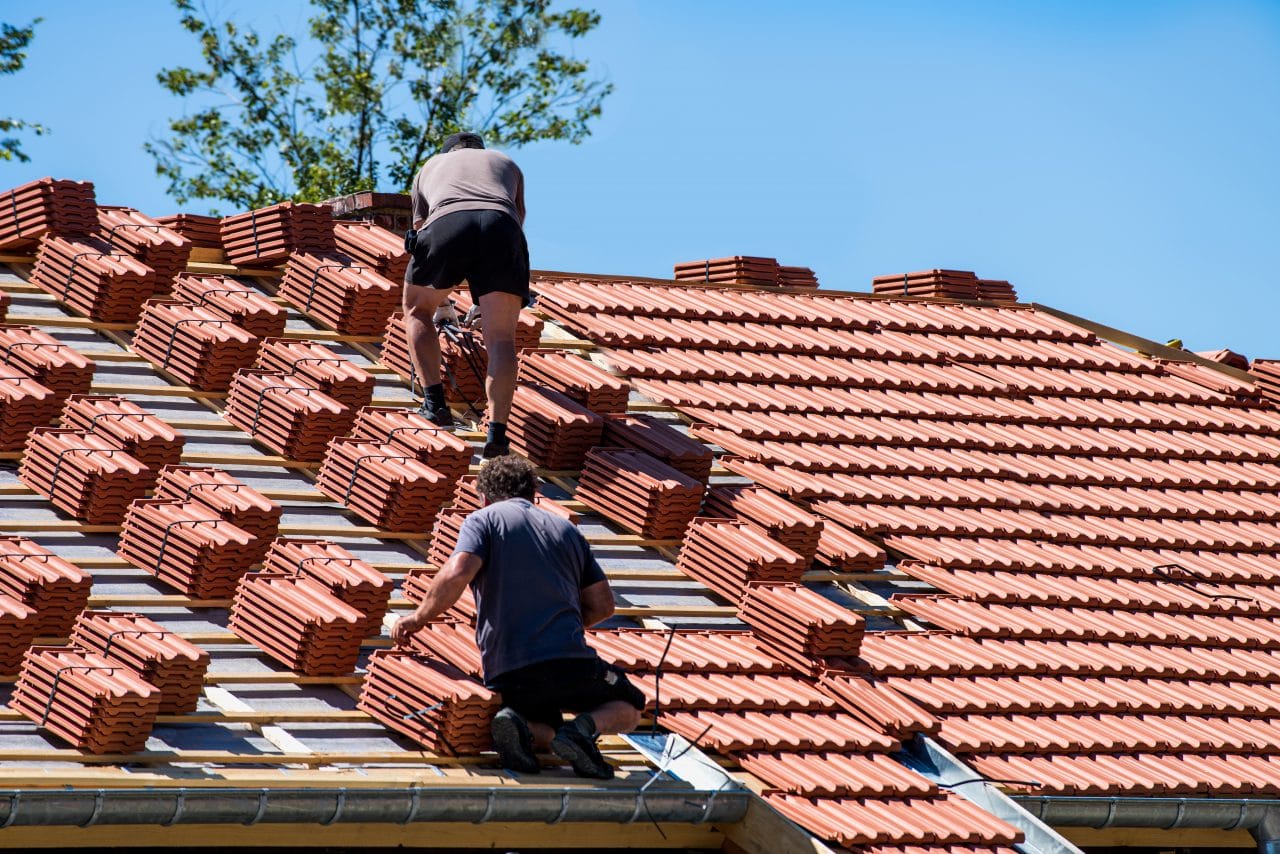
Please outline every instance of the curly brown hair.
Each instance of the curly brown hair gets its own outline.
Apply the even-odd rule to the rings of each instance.
[[[489,460],[481,469],[477,479],[477,489],[491,503],[513,498],[533,499],[536,492],[536,479],[534,466],[527,460],[519,456],[510,454]]]

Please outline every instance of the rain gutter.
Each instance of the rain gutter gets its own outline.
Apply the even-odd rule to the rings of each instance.
[[[221,824],[304,824],[463,822],[543,822],[548,824],[582,822],[632,823],[636,821],[692,824],[740,822],[751,798],[750,792],[726,791],[559,788],[488,788],[428,786],[392,788],[194,788],[27,790],[0,790],[0,828],[18,826],[63,826]]]
[[[1064,796],[1016,795],[1012,800],[1050,826],[1103,828],[1114,827],[1135,827],[1169,829],[1186,828],[1202,828],[1228,830],[1248,830],[1258,842],[1258,851],[1267,854],[1280,854],[1280,800],[1262,799],[1093,796]]]

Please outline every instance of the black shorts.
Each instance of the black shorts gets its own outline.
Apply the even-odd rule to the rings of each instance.
[[[646,705],[645,695],[629,681],[624,670],[596,658],[563,658],[540,662],[499,675],[488,683],[490,688],[500,693],[504,704],[517,712],[527,720],[557,728],[563,724],[562,710],[578,713],[589,712],[611,701],[620,700],[642,711]]]
[[[411,254],[405,281],[411,284],[447,290],[467,280],[474,301],[490,292],[503,292],[520,296],[527,305],[529,294],[529,258],[526,240],[520,225],[507,214],[492,210],[463,210],[443,216],[405,242]]]

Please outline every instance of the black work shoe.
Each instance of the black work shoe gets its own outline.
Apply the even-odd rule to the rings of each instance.
[[[448,429],[455,426],[454,418],[451,411],[447,405],[439,408],[433,407],[430,401],[424,401],[418,411],[419,414],[439,427]]]
[[[586,734],[575,720],[559,728],[552,742],[552,751],[559,757],[569,762],[577,776],[604,780],[613,779],[615,770],[604,758],[596,746],[594,736]]]
[[[510,441],[506,439],[486,442],[481,455],[482,459],[487,460],[510,454],[511,450]]]
[[[533,736],[526,722],[520,714],[510,708],[503,708],[494,717],[491,723],[491,733],[494,746],[499,755],[503,768],[526,774],[539,774],[542,768],[535,754]]]

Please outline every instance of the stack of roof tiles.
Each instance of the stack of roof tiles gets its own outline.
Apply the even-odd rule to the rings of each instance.
[[[25,652],[37,638],[38,632],[35,610],[8,594],[0,593],[0,673],[8,675],[18,672]]]
[[[14,370],[11,366],[2,366],[0,370],[0,451],[10,452],[19,450],[24,446],[31,431],[38,427],[50,424],[58,415],[61,405],[61,397],[39,382]]]
[[[778,272],[778,283],[779,287],[816,289],[819,285],[816,275],[810,267],[779,265]]]
[[[296,252],[290,256],[278,294],[304,313],[343,334],[356,335],[378,335],[384,330],[389,318],[401,303],[402,284],[392,281],[374,270],[338,253],[315,254]]]
[[[144,496],[154,481],[157,474],[110,440],[95,433],[71,429],[37,428],[31,432],[18,473],[19,478],[28,486],[71,515],[90,524],[120,524],[131,502]]]
[[[704,485],[642,452],[623,448],[597,448],[587,453],[575,497],[603,515],[644,536],[659,539],[680,538],[701,507]]]
[[[757,256],[733,256],[724,258],[710,259],[675,264],[673,278],[679,281],[688,281],[745,284],[767,287],[776,287],[779,283],[779,265],[777,259]]]
[[[453,666],[413,653],[394,650],[378,650],[371,657],[357,706],[434,753],[457,755],[473,754],[490,748],[489,723],[501,705],[498,696]]]
[[[713,461],[713,454],[706,446],[676,429],[666,422],[648,414],[609,414],[604,416],[602,443],[611,446],[631,448],[642,451],[692,479],[705,483],[709,480]]]
[[[1260,394],[1274,404],[1280,402],[1280,360],[1254,359],[1249,365],[1249,370],[1255,377],[1255,386]]]
[[[190,241],[193,247],[221,250],[221,221],[219,217],[186,213],[156,217],[157,223],[171,229]]]
[[[799,670],[815,675],[826,665],[822,660],[828,657],[856,657],[864,630],[864,620],[852,611],[833,602],[812,589],[792,583],[776,584],[748,584],[739,606],[739,615],[777,656]]]
[[[344,675],[354,671],[367,624],[365,615],[333,594],[327,586],[310,578],[265,572],[247,573],[240,581],[231,610],[229,626],[232,631],[290,669],[305,675]]]
[[[156,499],[136,500],[130,507],[123,524],[117,554],[192,598],[227,599],[234,593],[238,580],[255,560],[260,548],[255,538],[199,502]]]
[[[709,291],[693,306],[682,289],[603,283],[539,282],[540,306],[574,330],[615,348],[610,354],[643,392],[709,425],[715,442],[735,454],[721,464],[902,556],[900,572],[941,592],[894,598],[897,607],[940,631],[867,633],[859,653],[867,676],[828,674],[822,684],[848,701],[866,703],[886,725],[931,730],[986,777],[1041,781],[1040,793],[1150,796],[1194,791],[1237,796],[1276,790],[1271,742],[1246,738],[1233,721],[1280,727],[1280,703],[1254,689],[1274,679],[1271,587],[1280,569],[1275,533],[1280,522],[1280,416],[1223,373],[1191,363],[1163,364],[1114,347],[1047,312],[1030,308],[798,294],[752,294],[735,306]],[[796,809],[788,814],[817,829],[826,818]],[[721,362],[713,379],[698,360],[707,351]],[[683,322],[707,321],[695,345]]]
[[[1250,369],[1249,359],[1244,355],[1228,349],[1219,349],[1208,351],[1197,351],[1196,355],[1209,360],[1220,362],[1234,368],[1246,371]]]
[[[484,506],[484,501],[477,487],[478,478],[472,474],[459,478],[453,497],[453,509],[469,513],[480,509]],[[580,514],[571,510],[561,503],[540,492],[535,494],[533,501],[535,507],[558,516],[575,525],[579,522]]]
[[[979,279],[972,271],[934,269],[930,270],[880,276],[873,278],[873,293],[889,295],[976,300],[996,300],[1016,302],[1016,293],[1008,281]]]
[[[52,295],[68,307],[94,320],[111,323],[129,323],[135,320],[142,304],[163,287],[153,269],[98,237],[90,236],[57,236],[51,233],[42,238],[30,281]]]
[[[824,525],[823,520],[775,494],[758,486],[713,486],[707,492],[703,508],[703,515],[749,522],[764,530],[773,539],[795,552],[807,561],[812,561],[817,552]]]
[[[98,610],[86,610],[76,619],[71,635],[71,644],[127,667],[161,692],[159,713],[184,714],[195,710],[203,690],[204,677],[211,660],[210,653],[142,615]]]
[[[283,508],[221,469],[209,467],[170,465],[160,469],[154,497],[160,499],[185,502],[190,501],[202,505],[214,515],[229,522],[257,540],[248,552],[256,563],[265,554],[278,531]]]
[[[403,648],[423,656],[440,659],[469,676],[479,678],[482,674],[481,654],[476,643],[474,627],[465,622],[451,619],[430,621],[411,635]]]
[[[334,439],[328,447],[316,482],[319,489],[374,525],[393,531],[421,531],[431,527],[442,504],[447,501],[454,485],[445,475],[405,453],[398,446],[365,442],[355,439]]]
[[[98,231],[112,248],[124,251],[156,272],[157,290],[167,291],[176,276],[185,269],[193,243],[177,232],[134,209],[126,207],[100,206],[98,210]]]
[[[317,252],[332,251],[334,245],[333,222],[329,206],[284,202],[274,205],[225,218],[220,221],[220,241],[228,263],[240,267],[256,265],[274,266],[284,263],[293,252]]]
[[[405,249],[403,237],[375,223],[364,221],[335,221],[334,228],[337,249],[358,262],[371,268],[392,282],[403,282],[410,257]]]
[[[33,646],[25,654],[16,686],[8,705],[78,749],[92,754],[131,753],[143,749],[159,711],[162,695],[160,690],[142,679],[128,667],[94,653],[71,647],[51,647]]]
[[[253,336],[260,338],[283,335],[287,320],[287,311],[259,293],[226,276],[183,273],[175,278],[172,297],[208,310],[236,324]]]
[[[93,232],[97,225],[96,201],[93,183],[42,178],[0,194],[0,250],[18,250],[33,248],[46,233],[62,235],[85,235]]]
[[[349,433],[356,413],[302,379],[277,372],[247,369],[239,371],[233,379],[227,401],[226,418],[272,449],[291,459],[308,461],[319,460],[324,456],[327,444],[332,438]]]
[[[460,534],[461,527],[466,517],[473,510],[454,508],[445,508],[436,517],[428,558],[436,567],[442,566],[452,555]]]
[[[595,413],[621,413],[626,411],[630,390],[628,384],[591,362],[569,351],[557,350],[527,349],[519,355],[518,381],[556,391]]]
[[[678,570],[702,583],[735,604],[740,600],[747,585],[752,582],[797,582],[808,567],[804,558],[773,540],[753,525],[706,517],[692,519],[682,544],[676,565]]]
[[[88,393],[92,382],[94,363],[70,346],[59,341],[48,333],[33,326],[2,324],[0,328],[0,362],[4,373],[9,375],[18,374],[28,376],[52,392],[59,410],[69,395]]]
[[[508,434],[513,449],[538,466],[554,470],[573,470],[582,467],[588,450],[599,443],[604,423],[599,416],[560,393],[537,386],[521,385],[516,388],[508,423]]]
[[[438,567],[443,565],[443,561],[437,562],[433,559],[434,567],[414,567],[407,572],[402,587],[403,596],[415,606],[420,605],[430,587]],[[436,619],[440,621],[450,621],[473,625],[477,615],[474,597],[469,586],[454,604]],[[442,520],[455,513],[447,510],[441,514],[437,524],[437,535]],[[457,527],[460,527],[462,516],[457,516]],[[456,543],[457,532],[455,528],[452,534]],[[433,540],[432,555],[435,556],[435,544]]]
[[[366,407],[359,410],[350,438],[389,445],[438,471],[450,482],[456,481],[467,473],[473,453],[471,446],[449,430],[442,429],[415,411],[372,407]]]
[[[222,391],[228,389],[236,372],[253,364],[258,343],[256,338],[232,321],[209,309],[175,301],[153,300],[144,305],[132,343],[133,349],[155,365],[196,389]]]
[[[308,578],[322,585],[343,602],[360,612],[363,618],[362,623],[358,630],[363,638],[380,633],[382,619],[388,610],[392,584],[389,578],[366,562],[356,557],[340,545],[329,541],[280,537],[273,541],[264,561],[264,571]]]
[[[374,389],[374,378],[350,360],[343,357],[324,345],[309,341],[272,338],[261,341],[254,368],[281,372],[304,380],[354,411],[371,404]]]
[[[124,397],[100,395],[71,395],[63,408],[61,424],[65,428],[91,432],[115,444],[153,471],[158,471],[162,466],[178,464],[181,459],[184,437],[161,418]]]
[[[93,579],[90,575],[37,543],[22,537],[0,537],[0,595],[21,603],[34,611],[28,620],[35,636],[66,637],[77,615],[87,604]]]

